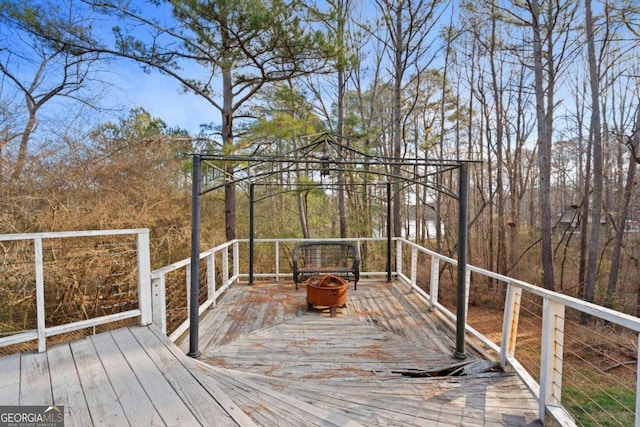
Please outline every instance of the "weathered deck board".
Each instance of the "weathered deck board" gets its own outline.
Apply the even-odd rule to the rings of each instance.
[[[194,361],[181,353],[167,337],[149,327],[140,326],[120,329],[53,346],[44,353],[20,353],[0,358],[0,405],[61,405],[65,407],[65,425],[74,426],[103,425],[111,426],[134,425],[210,425],[223,426],[234,425],[251,426],[255,424],[224,393],[212,378],[204,376]]]
[[[130,369],[129,364],[111,335],[107,333],[90,338],[98,354],[112,386],[125,414],[128,421],[133,425],[157,425],[162,423],[162,418],[145,392],[143,387],[138,380],[135,373]]]
[[[46,353],[30,353],[24,356],[21,363],[20,388],[20,405],[36,405],[40,402],[46,402],[43,404],[48,404],[53,401],[50,384],[49,370],[49,366]]]
[[[533,405],[533,397],[513,396],[514,390],[522,391],[516,376],[494,374],[467,378],[399,380],[395,379],[373,380],[360,382],[334,380],[331,384],[324,381],[313,384],[306,382],[247,373],[217,368],[210,368],[210,374],[225,384],[239,384],[242,378],[246,385],[252,382],[295,396],[299,399],[329,410],[342,412],[367,425],[437,425],[511,425],[534,425],[535,411],[522,415],[522,407]],[[499,411],[493,406],[494,400],[498,395],[503,396],[509,401],[509,405],[501,405]]]
[[[173,390],[187,406],[190,412],[187,419],[191,419],[191,412],[198,422],[204,425],[229,426],[236,425],[232,418],[225,412],[210,393],[203,393],[201,384],[195,380],[193,376],[184,364],[171,353],[161,341],[148,329],[139,328],[130,331],[147,354],[152,363],[162,372],[162,376],[166,378]],[[181,419],[180,421],[181,426],[185,424]]]
[[[7,405],[15,405],[19,404],[20,398],[20,365],[21,359],[20,354],[14,354],[2,358],[3,363],[0,363],[0,403]]]
[[[248,379],[231,371],[226,375],[216,375],[205,365],[203,369],[222,383],[226,385],[237,401],[243,401],[248,408],[247,412],[254,413],[259,412],[259,417],[266,421],[262,422],[267,425],[318,426],[332,425],[356,427],[362,425],[339,411],[329,411],[313,405],[302,400],[287,395]]]
[[[70,342],[70,346],[84,394],[85,401],[91,415],[93,425],[123,425],[127,423],[126,415],[120,404],[118,396],[111,385],[109,378],[90,339],[83,339]],[[75,407],[77,402],[55,402],[61,405]]]
[[[357,290],[349,289],[347,308],[338,311],[338,318],[330,318],[328,311],[307,311],[304,287],[297,291],[288,283],[266,283],[231,287],[216,308],[201,318],[201,360],[213,367],[208,373],[235,402],[259,424],[293,425],[302,423],[313,425],[308,413],[297,404],[299,412],[291,413],[295,401],[288,405],[265,396],[264,389],[285,394],[309,405],[339,414],[366,425],[487,425],[541,425],[537,419],[537,402],[517,377],[500,372],[461,378],[407,378],[393,372],[412,369],[440,369],[458,362],[453,356],[455,346],[453,333],[427,306],[418,295],[404,285],[362,281]],[[468,360],[481,359],[480,355],[468,348]],[[279,317],[270,313],[283,313]]]
[[[83,395],[82,386],[79,379],[71,350],[69,345],[59,344],[50,348],[47,353],[49,365],[53,398],[53,402],[59,405],[64,405],[66,422],[67,425],[88,426],[92,424],[90,413]],[[73,401],[73,405],[68,404]]]
[[[347,307],[338,311],[338,317],[330,319],[328,310],[307,310],[305,289],[295,290],[293,284],[264,283],[251,286],[239,284],[230,287],[217,305],[209,310],[201,320],[200,361],[188,358],[158,330],[151,327],[124,328],[52,347],[45,354],[27,353],[0,358],[0,404],[23,403],[65,405],[67,425],[232,425],[325,426],[329,425],[454,426],[539,425],[536,401],[516,376],[497,372],[454,378],[413,378],[401,376],[397,371],[441,369],[458,362],[453,356],[453,334],[416,294],[403,285],[360,281],[358,290],[350,289]],[[468,359],[477,360],[482,357],[469,348]]]
[[[206,351],[201,358],[205,362],[238,370],[284,377],[289,376],[306,379],[336,377],[368,376],[375,372],[382,372],[396,370],[442,368],[456,362],[451,354],[434,353],[398,335],[355,319],[343,317],[333,319],[320,316],[301,316],[276,326],[241,337],[231,343]]]

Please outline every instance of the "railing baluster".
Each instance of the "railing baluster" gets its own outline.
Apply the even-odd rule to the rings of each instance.
[[[466,269],[465,276],[465,299],[464,303],[465,311],[465,319],[468,319],[468,312],[470,296],[471,276],[471,271],[470,269]]]
[[[165,335],[167,331],[166,318],[166,277],[164,273],[159,277],[153,278],[151,282],[152,290],[152,314],[153,324],[157,326]]]
[[[522,289],[513,285],[511,282],[508,282],[507,288],[507,292],[504,310],[503,321],[500,356],[501,369],[505,370],[507,363],[507,358],[514,357],[515,353],[516,342],[520,308]]]
[[[151,280],[150,275],[151,269],[149,235],[149,231],[145,230],[137,234],[137,252],[138,282],[138,299],[139,307],[141,311],[140,320],[140,325],[149,325],[152,321],[151,288]]]
[[[396,240],[396,272],[399,277],[403,272],[402,251],[402,241],[403,240],[400,239]]]
[[[276,256],[275,263],[275,269],[276,269],[275,273],[276,277],[276,281],[279,282],[280,280],[280,265],[279,246],[279,242],[277,239],[275,242],[275,258]]]
[[[42,247],[42,238],[34,238],[35,264],[36,286],[36,303],[37,323],[38,345],[38,351],[42,353],[42,352],[46,351],[46,337],[45,332],[46,328],[45,315],[45,300],[44,296],[45,292],[44,285],[44,271]]]
[[[438,302],[439,286],[439,258],[432,255],[431,258],[430,288],[430,294],[429,292],[430,300],[430,311],[436,311]]]
[[[215,286],[215,264],[214,253],[212,252],[207,255],[207,300],[212,300],[215,305],[217,297]]]
[[[225,246],[222,251],[223,273],[223,289],[227,288],[229,284],[229,253],[228,246]]]
[[[239,244],[237,238],[233,243],[233,277],[237,280],[239,276]]]
[[[191,300],[190,296],[191,288],[191,269],[190,267],[191,263],[190,263],[186,265],[185,272],[186,291],[187,309],[187,320],[189,320],[191,311],[190,309],[191,305]]]
[[[418,253],[417,249],[414,245],[412,248],[411,255],[411,279],[410,277],[412,291],[417,285],[417,265]]]
[[[565,305],[545,298],[543,302],[542,334],[541,353],[540,384],[539,409],[539,416],[541,420],[545,419],[547,406],[561,406],[562,367],[564,338],[564,321]]]

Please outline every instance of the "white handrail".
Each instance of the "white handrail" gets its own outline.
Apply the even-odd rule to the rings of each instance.
[[[487,346],[498,353],[503,369],[508,363],[527,385],[538,400],[540,420],[544,420],[547,413],[562,425],[576,425],[572,417],[561,405],[561,392],[565,310],[568,307],[634,331],[640,334],[640,322],[639,318],[569,296],[550,291],[540,287],[477,267],[468,265],[466,273],[472,272],[507,283],[507,290],[505,298],[501,343],[499,347],[467,324],[467,331]],[[457,265],[457,261],[422,247],[404,239],[397,239],[398,268],[398,278],[417,291],[430,305],[432,310],[439,311],[451,320],[455,320],[455,315],[438,302],[439,274],[439,261]],[[540,384],[536,383],[530,373],[514,358],[521,297],[524,292],[543,298],[543,309],[541,339],[542,344],[540,374]],[[416,283],[414,264],[416,256],[415,250],[431,257],[430,294],[426,294]],[[412,249],[411,264],[412,262],[411,276],[407,277],[401,270],[401,254],[403,245]],[[636,408],[640,408],[640,354],[639,352],[636,385]],[[640,411],[635,411],[635,426],[640,427]],[[468,309],[469,281],[468,275],[465,308]]]
[[[149,229],[123,229],[121,230],[99,230],[33,233],[7,234],[0,235],[0,241],[32,241],[34,249],[34,266],[36,298],[36,329],[32,331],[25,331],[0,338],[0,347],[30,341],[36,339],[38,343],[38,351],[43,353],[46,349],[46,338],[52,336],[130,318],[139,317],[142,325],[150,324],[153,316],[152,312],[151,297],[149,233]],[[46,322],[45,300],[46,286],[44,275],[43,240],[76,238],[85,237],[117,236],[121,235],[136,235],[136,239],[138,282],[138,308],[109,315],[74,322],[56,326],[47,327]]]
[[[31,240],[34,248],[37,318],[37,328],[0,338],[0,346],[13,344],[37,339],[40,352],[45,349],[46,337],[88,327],[139,316],[142,324],[152,322],[167,332],[167,274],[183,269],[187,296],[190,292],[189,268],[190,257],[150,272],[149,231],[144,229],[120,230],[0,235],[0,241],[19,240]],[[502,330],[500,346],[493,342],[471,327],[467,327],[468,332],[498,354],[502,367],[510,366],[523,380],[538,399],[540,419],[550,414],[563,425],[571,425],[572,419],[562,406],[561,390],[565,310],[571,308],[635,332],[640,337],[640,319],[614,310],[541,288],[529,283],[470,265],[467,268],[467,300],[463,302],[467,310],[471,273],[484,276],[506,284]],[[45,285],[43,272],[42,241],[48,239],[117,235],[135,234],[138,254],[138,308],[120,313],[53,327],[45,327],[44,302]],[[431,310],[455,321],[455,315],[439,302],[439,280],[441,263],[457,266],[456,260],[401,238],[394,238],[395,268],[393,274],[426,301]],[[249,274],[242,271],[246,266],[240,263],[240,245],[248,244],[248,239],[235,239],[202,252],[199,259],[206,259],[205,276],[207,297],[197,312],[201,313],[213,304],[227,288]],[[539,384],[515,358],[521,303],[524,293],[541,298],[543,308],[541,338],[542,345]],[[278,279],[291,276],[280,264],[283,243],[298,243],[305,239],[288,238],[284,239],[254,239],[255,244],[272,244],[277,258],[273,265],[274,272],[254,274],[254,277],[274,277]],[[420,253],[430,259],[428,293],[418,282]],[[174,341],[189,328],[188,310],[185,311],[185,320],[169,334]],[[353,238],[349,239],[317,239],[328,241],[351,241],[361,245],[365,242],[385,242],[385,238]],[[636,385],[636,407],[640,407],[640,368]],[[384,271],[362,271],[363,275],[384,275]],[[640,426],[640,418],[636,410],[636,426]],[[409,260],[406,270],[402,264]],[[220,269],[220,274],[216,275],[216,267]]]

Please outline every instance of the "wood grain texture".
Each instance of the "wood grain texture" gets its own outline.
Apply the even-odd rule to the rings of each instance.
[[[467,353],[471,375],[463,377],[407,377],[400,373],[445,371],[460,362],[453,357],[454,335],[408,286],[363,280],[357,290],[349,289],[347,307],[338,309],[336,318],[331,318],[328,310],[307,311],[304,288],[296,291],[293,283],[260,283],[252,286],[237,284],[226,290],[218,304],[203,315],[200,325],[202,355],[199,360],[190,359],[183,353],[188,343],[184,338],[177,346],[153,326],[139,326],[119,329],[52,347],[44,354],[28,353],[0,358],[0,402],[54,403],[65,406],[68,425],[184,425],[370,426],[539,426],[536,401],[522,381],[510,374],[471,369],[486,365],[481,356],[470,348]]]
[[[84,398],[83,390],[78,375],[72,352],[68,344],[59,344],[49,348],[47,354],[51,379],[51,384],[54,404],[60,406],[64,406],[65,414],[65,425],[72,426],[87,426],[92,424],[91,417],[87,404]]]
[[[235,285],[227,290],[217,307],[205,313],[200,323],[202,360],[206,364],[205,373],[215,379],[226,394],[259,424],[298,425],[319,423],[304,407],[309,405],[342,415],[353,421],[366,425],[428,425],[457,426],[541,425],[537,418],[537,402],[517,376],[503,373],[491,373],[451,378],[408,378],[396,372],[406,370],[439,370],[460,362],[453,357],[455,346],[453,333],[408,286],[363,280],[357,290],[349,289],[347,307],[339,310],[337,318],[330,318],[329,311],[306,311],[305,288],[297,290],[291,283],[260,283],[252,285]],[[295,401],[266,396],[265,390],[287,395]],[[482,361],[481,355],[468,349],[468,361]]]

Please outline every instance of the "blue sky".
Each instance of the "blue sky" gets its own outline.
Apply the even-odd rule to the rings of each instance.
[[[186,129],[193,135],[199,134],[201,124],[220,123],[219,112],[200,97],[190,93],[184,93],[177,81],[156,71],[145,73],[137,63],[121,59],[110,59],[107,63],[93,64],[90,80],[82,91],[74,94],[103,109],[97,112],[83,107],[82,103],[59,97],[49,100],[38,113],[39,124],[33,137],[41,143],[48,143],[54,133],[64,132],[63,128],[69,125],[87,131],[107,121],[115,121],[127,115],[132,108],[142,107],[171,126]],[[38,53],[39,43],[34,43],[32,38],[3,25],[0,29],[0,62],[25,86],[30,87],[42,60]],[[17,130],[26,120],[24,96],[11,79],[0,75],[0,102],[9,107],[6,115],[0,109],[0,121],[13,120]],[[50,63],[47,67],[34,94],[41,94],[58,84],[61,78],[61,64]],[[93,30],[110,36],[112,27],[118,24],[108,19],[94,21]],[[14,112],[23,113],[18,120],[14,119]],[[81,120],[74,124],[67,122],[75,117]],[[68,3],[69,8],[79,3]],[[151,13],[156,9],[146,6]],[[64,7],[64,3],[60,1],[59,6]]]
[[[110,89],[113,104],[120,106],[126,111],[139,106],[145,108],[152,116],[160,118],[172,127],[178,127],[188,130],[193,136],[199,132],[201,124],[210,123],[220,124],[220,115],[218,111],[200,97],[191,93],[183,93],[179,83],[174,79],[156,72],[148,73],[143,72],[140,67],[130,62],[120,61],[118,69],[111,77],[111,83],[115,86]]]

